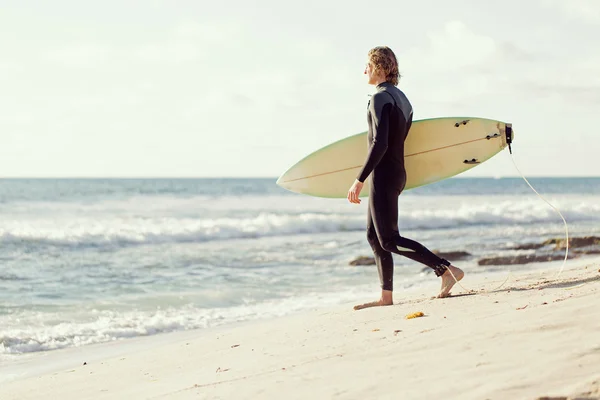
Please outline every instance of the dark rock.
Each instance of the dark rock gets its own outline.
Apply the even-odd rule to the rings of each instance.
[[[554,246],[554,250],[561,250],[566,248],[565,244],[566,242],[564,238],[552,238],[554,239],[549,239],[541,243],[528,243],[516,246],[511,248],[513,250],[536,250],[548,246]],[[576,248],[600,246],[600,237],[591,236],[587,237],[577,237],[569,239],[569,248]]]
[[[450,261],[462,260],[471,256],[471,254],[465,251],[453,251],[445,252],[434,250],[433,253],[442,258],[447,259]]]
[[[600,237],[590,236],[586,237],[577,237],[569,239],[569,248],[578,248],[594,246],[600,246]],[[566,246],[566,240],[563,238],[556,238],[554,239],[550,239],[544,242],[544,245],[549,245],[554,244],[556,250],[564,249]]]
[[[539,249],[548,245],[549,244],[545,244],[529,243],[530,244],[519,245],[515,247],[514,247],[510,249],[517,250],[535,250]]]
[[[596,250],[578,250],[574,251],[575,254],[580,255],[591,255],[600,254],[600,249]]]
[[[350,262],[349,264],[353,266],[366,265],[376,265],[374,257],[360,256],[355,259],[351,261]]]
[[[564,255],[559,254],[555,254],[537,255],[529,254],[531,255],[523,255],[507,256],[495,257],[483,258],[478,261],[478,265],[482,266],[495,265],[519,265],[537,262],[546,262],[560,260],[564,259]],[[568,258],[575,258],[576,256],[571,253]]]

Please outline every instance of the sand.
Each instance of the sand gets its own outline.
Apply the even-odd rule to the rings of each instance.
[[[395,305],[354,311],[350,304],[273,319],[225,326],[209,329],[128,340],[74,349],[60,350],[27,356],[0,370],[0,400],[55,399],[440,399],[538,399],[543,397],[600,399],[600,259],[570,261],[560,277],[555,280],[557,269],[516,274],[498,291],[484,292],[500,285],[507,275],[471,274],[462,281],[466,289],[476,289],[475,293],[456,287],[451,298],[433,299],[434,287],[395,293]],[[421,311],[424,317],[405,319],[406,315]]]

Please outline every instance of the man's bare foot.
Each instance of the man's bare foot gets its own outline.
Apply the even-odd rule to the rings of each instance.
[[[456,282],[461,280],[464,276],[464,272],[458,268],[450,265],[443,275],[442,274],[442,278],[441,291],[437,297],[440,298],[448,297],[450,295],[450,291]]]
[[[354,306],[354,310],[358,310],[366,308],[374,307],[379,306],[386,306],[393,305],[392,291],[384,290],[382,290],[382,295],[380,299],[376,301],[366,303]]]

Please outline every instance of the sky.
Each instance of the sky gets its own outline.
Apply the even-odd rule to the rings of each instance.
[[[101,2],[0,0],[0,177],[276,177],[306,155],[330,143],[367,130],[366,105],[372,89],[363,73],[368,49],[383,44],[395,50],[402,76],[399,86],[412,101],[415,119],[455,116],[485,117],[513,123],[515,138],[512,150],[519,169],[527,176],[600,176],[600,135],[598,115],[600,104],[600,1],[592,0],[422,1],[298,1],[261,0],[249,1],[106,0]],[[461,176],[519,176],[506,150]]]

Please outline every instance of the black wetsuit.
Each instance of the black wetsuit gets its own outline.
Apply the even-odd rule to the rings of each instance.
[[[403,92],[391,83],[385,82],[376,86],[377,91],[371,98],[368,107],[368,136],[369,148],[367,160],[356,178],[363,183],[371,173],[371,184],[367,222],[367,238],[373,250],[378,268],[382,290],[393,290],[393,253],[405,256],[428,266],[434,270],[437,276],[441,276],[450,264],[447,260],[441,258],[416,241],[400,236],[398,228],[398,198],[406,183],[406,174],[404,162],[404,143],[411,126],[413,113],[411,104]]]

